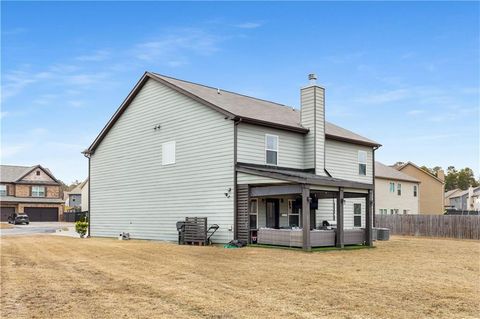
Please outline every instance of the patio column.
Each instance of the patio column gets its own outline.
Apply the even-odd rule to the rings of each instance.
[[[337,196],[337,215],[336,242],[336,247],[341,248],[345,247],[344,246],[344,192],[343,188],[339,188],[339,190]]]
[[[366,245],[369,246],[373,246],[373,218],[372,220],[373,214],[373,190],[369,190],[367,195],[366,198],[366,218],[365,216],[366,224]]]
[[[310,190],[309,185],[302,185],[302,223],[303,231],[303,249],[306,251],[311,251],[310,230]]]

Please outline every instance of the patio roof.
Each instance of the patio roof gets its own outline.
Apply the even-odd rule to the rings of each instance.
[[[276,167],[243,163],[237,163],[236,171],[259,176],[262,176],[295,183],[325,186],[344,187],[362,189],[373,189],[373,184],[364,183],[341,179],[325,176],[317,175],[307,171]]]

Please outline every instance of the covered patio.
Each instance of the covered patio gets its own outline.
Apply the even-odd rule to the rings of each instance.
[[[335,246],[342,249],[345,245],[363,244],[369,246],[373,245],[372,223],[373,207],[373,184],[368,184],[316,175],[307,171],[281,169],[249,164],[237,164],[237,171],[238,175],[235,237],[253,243],[293,247],[300,247],[307,251],[315,247]]]

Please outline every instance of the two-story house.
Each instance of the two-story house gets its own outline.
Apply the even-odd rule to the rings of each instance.
[[[146,72],[88,149],[84,153],[89,159],[89,181],[90,235],[114,237],[121,232],[129,232],[132,238],[177,240],[176,222],[190,216],[208,217],[209,224],[217,223],[220,227],[213,240],[225,243],[234,238],[266,243],[277,235],[296,239],[286,244],[309,249],[313,246],[338,245],[361,242],[372,245],[372,235],[374,152],[381,144],[325,121],[325,89],[313,83],[301,89],[301,110],[272,102],[153,73]],[[333,224],[334,229],[324,229]]]
[[[403,173],[392,167],[383,164],[379,162],[375,162],[375,208],[377,214],[419,214],[420,181],[415,178]]]
[[[0,210],[1,221],[6,221],[9,215],[15,212],[26,213],[29,217],[30,221],[57,221],[61,220],[63,212],[63,201],[59,182],[48,169],[38,165],[29,167],[25,166],[0,165]]]

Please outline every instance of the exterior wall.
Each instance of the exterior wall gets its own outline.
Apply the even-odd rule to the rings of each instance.
[[[304,156],[304,164],[305,168],[314,168],[317,175],[326,175],[324,171],[325,165],[325,116],[324,93],[324,89],[318,86],[309,86],[301,89],[301,122],[304,127],[309,129],[309,132],[305,135],[304,142],[304,147],[305,151]]]
[[[82,203],[82,199],[81,194],[70,194],[68,197],[68,206],[73,207],[81,207]]]
[[[467,199],[468,195],[466,193],[465,195],[452,198],[450,198],[450,205],[452,205],[454,209],[461,210],[467,210]]]
[[[22,181],[26,181],[45,182],[55,182],[52,178],[47,175],[43,170],[39,168],[40,169],[36,169],[31,172],[22,179]],[[40,175],[37,175],[36,173],[37,171],[40,172]]]
[[[89,199],[89,182],[87,181],[84,185],[82,189],[81,198],[82,196],[81,207],[82,211],[88,211],[89,209],[88,205]]]
[[[400,171],[406,174],[415,178],[421,182],[419,186],[419,191],[421,195],[419,202],[419,214],[444,214],[444,200],[443,202],[444,194],[444,185],[440,182],[425,172],[411,165],[407,165]]]
[[[418,214],[419,200],[421,196],[419,189],[419,184],[410,182],[394,180],[389,180],[381,178],[375,178],[375,207],[376,211],[375,214],[380,214],[380,209],[387,209],[389,215],[392,209],[398,209],[399,214],[403,214],[406,209],[408,214]],[[395,192],[390,192],[390,182],[395,182]],[[401,184],[401,195],[399,196],[397,192],[397,188],[399,183]],[[417,185],[417,197],[414,197],[414,185]]]
[[[286,183],[286,181],[265,177],[239,172],[237,174],[237,183],[240,184],[269,184],[276,183],[274,184],[281,183]]]
[[[15,185],[12,183],[1,183],[1,185],[6,185],[7,196],[15,196]]]
[[[117,237],[120,232],[129,232],[132,238],[164,240],[176,241],[178,237],[176,222],[188,216],[208,217],[208,224],[218,224],[220,228],[213,238],[213,242],[227,242],[233,238],[234,210],[233,182],[234,172],[233,144],[234,126],[233,121],[225,119],[223,115],[151,79],[146,83],[105,137],[90,159],[90,188],[91,236]],[[176,141],[176,163],[162,166],[162,142]],[[224,196],[230,188],[232,196]],[[161,129],[153,130],[155,125],[160,125]]]
[[[337,178],[372,184],[373,182],[373,150],[371,147],[354,144],[334,140],[326,139],[326,170],[335,178]],[[359,175],[358,160],[358,151],[367,151],[367,156],[366,175]]]
[[[278,135],[278,166],[304,169],[303,156],[303,142],[304,134],[255,125],[244,123],[240,123],[237,128],[237,161],[246,163],[266,165],[265,144],[265,134]]]

